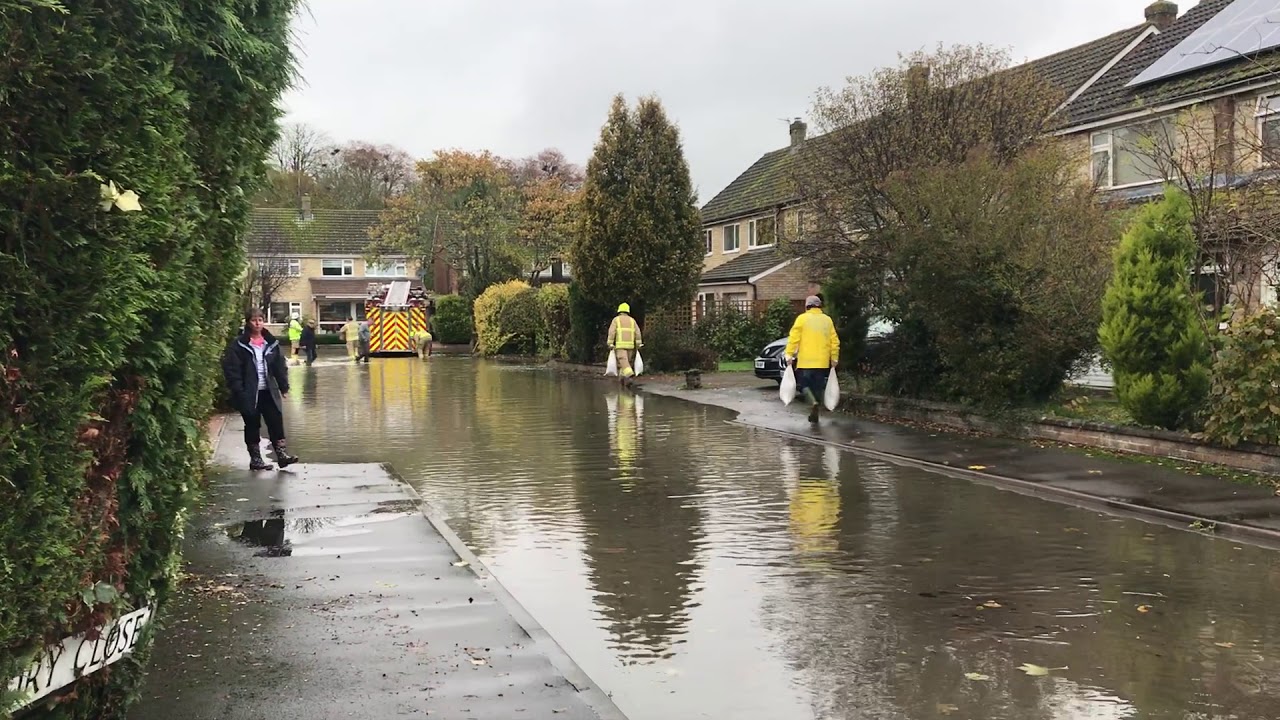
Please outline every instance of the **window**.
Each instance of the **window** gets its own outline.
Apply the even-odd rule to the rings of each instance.
[[[713,230],[704,230],[704,235],[705,255],[711,255],[713,251],[713,238],[712,240]]]
[[[1091,137],[1091,163],[1094,182],[1097,186],[1107,188],[1132,186],[1168,180],[1172,175],[1171,159],[1177,147],[1175,128],[1169,118],[1165,118],[1132,126],[1094,133]]]
[[[769,217],[753,220],[748,223],[748,244],[749,248],[769,247],[775,243],[776,230],[775,218]]]
[[[381,263],[367,263],[366,268],[366,276],[373,277],[405,277],[408,275],[407,270],[407,262],[404,260],[388,260]]]
[[[268,273],[274,276],[301,277],[301,259],[260,258],[257,260],[259,271],[263,273]]]
[[[1280,95],[1260,98],[1258,105],[1258,132],[1262,153],[1262,160],[1265,164],[1272,165],[1280,164]]]
[[[324,259],[322,262],[322,276],[353,276],[355,260],[351,259],[342,259],[338,260]]]
[[[271,324],[287,324],[295,313],[301,317],[302,308],[302,304],[298,302],[273,302],[268,305],[266,321]]]
[[[724,226],[723,231],[724,236],[723,243],[723,252],[728,253],[738,252],[740,248],[740,225],[736,224],[734,225],[728,225]]]

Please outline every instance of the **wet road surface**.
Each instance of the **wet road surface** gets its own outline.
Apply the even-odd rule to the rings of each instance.
[[[294,369],[296,388],[286,409],[292,448],[310,462],[387,461],[432,504],[502,583],[633,720],[701,718],[1055,718],[1280,718],[1280,615],[1273,610],[1280,574],[1270,550],[1049,502],[734,425],[732,412],[673,399],[620,394],[612,386],[525,368],[438,357],[430,362],[386,358],[358,368],[337,362]],[[1051,669],[1046,677],[1026,674],[1024,663]]]

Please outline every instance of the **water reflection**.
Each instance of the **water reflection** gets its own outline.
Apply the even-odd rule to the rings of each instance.
[[[513,593],[633,718],[1018,718],[1054,720],[1105,718],[1280,718],[1280,616],[1273,612],[1280,571],[1270,551],[1088,512],[779,438],[766,432],[728,424],[729,413],[520,368],[435,357],[431,363],[377,358],[368,366],[295,368],[301,391],[288,418],[292,442],[310,461],[390,461],[432,502]],[[1025,662],[1060,669],[1045,677],[1031,677],[1016,669]]]

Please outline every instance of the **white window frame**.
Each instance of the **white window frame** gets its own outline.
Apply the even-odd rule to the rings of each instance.
[[[297,258],[280,259],[272,258],[257,258],[257,264],[260,269],[273,263],[287,264],[287,268],[286,277],[301,277],[301,260]]]
[[[322,259],[321,264],[321,273],[322,277],[351,277],[355,275],[354,271],[355,263],[355,259]],[[334,265],[338,263],[337,267],[341,273],[334,275],[324,271]]]
[[[753,219],[748,222],[748,248],[753,249],[772,247],[776,242],[777,233],[776,220],[771,216]],[[764,243],[760,241],[759,233],[760,223],[770,220],[774,220],[774,239],[772,242]]]
[[[401,259],[387,261],[383,263],[372,263],[366,262],[366,276],[379,278],[384,277],[406,277],[408,273],[407,266],[407,260]],[[391,274],[380,272],[374,272],[388,269],[392,270]]]
[[[705,256],[710,256],[714,253],[713,230],[708,229],[704,231],[704,236]]]
[[[279,324],[283,325],[288,323],[295,313],[301,318],[302,312],[302,302],[288,302],[288,315],[284,318],[277,318],[273,316],[270,305],[267,306],[267,317],[266,319],[268,324]],[[271,304],[286,304],[282,302]]]
[[[1272,94],[1259,96],[1255,115],[1257,125],[1256,129],[1258,138],[1261,164],[1267,167],[1274,167],[1280,164],[1280,147],[1272,148],[1267,148],[1265,144],[1265,126],[1272,122],[1280,122],[1280,94]]]
[[[741,226],[739,223],[725,225],[722,229],[722,242],[723,254],[734,254],[740,251],[742,246],[740,234]],[[729,249],[730,228],[731,228],[734,245],[732,249]]]
[[[1090,136],[1090,146],[1089,165],[1092,180],[1099,190],[1117,190],[1161,184],[1173,179],[1169,177],[1144,180],[1121,184],[1115,184],[1116,163],[1117,157],[1115,136],[1118,132],[1139,128],[1144,125],[1170,121],[1172,117],[1167,115],[1136,123],[1094,131]],[[1105,182],[1101,182],[1094,164],[1094,157],[1099,153],[1106,153],[1107,159]]]

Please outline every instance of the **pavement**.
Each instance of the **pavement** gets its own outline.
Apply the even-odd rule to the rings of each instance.
[[[490,720],[533,718],[623,720],[622,714],[432,512],[389,468],[374,464],[300,464],[279,472],[249,473],[239,438],[242,426],[237,417],[210,427],[227,438],[215,449],[206,504],[187,530],[187,581],[164,610],[141,699],[129,714],[130,720],[294,719],[421,717]]]
[[[800,404],[782,405],[774,382],[757,380],[748,373],[703,375],[704,389],[689,391],[675,378],[655,377],[644,380],[643,391],[736,410],[741,423],[770,430],[801,440],[830,445],[904,465],[919,467],[1050,499],[1181,527],[1213,532],[1280,547],[1280,498],[1271,484],[1244,484],[1237,478],[1216,475],[1211,468],[1190,471],[1084,449],[879,422],[843,413],[825,414],[818,428],[810,425]]]

